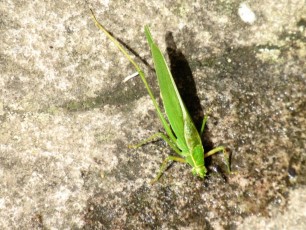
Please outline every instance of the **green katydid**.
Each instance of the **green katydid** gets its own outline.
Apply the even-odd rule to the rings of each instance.
[[[157,77],[160,89],[161,96],[163,103],[165,112],[167,116],[169,124],[161,111],[161,110],[146,80],[144,73],[122,46],[98,21],[91,10],[93,20],[98,28],[103,31],[106,36],[113,42],[126,57],[135,68],[140,76],[157,112],[157,114],[165,130],[166,134],[159,132],[155,134],[138,144],[130,147],[135,148],[139,147],[157,138],[163,139],[179,156],[169,156],[164,160],[156,177],[151,183],[156,182],[161,176],[166,169],[168,161],[175,161],[189,164],[192,168],[192,174],[201,177],[199,178],[204,178],[207,172],[203,159],[218,152],[223,152],[228,170],[230,173],[229,161],[229,157],[224,146],[220,146],[215,148],[204,154],[204,150],[201,139],[208,116],[206,115],[203,120],[199,134],[182,100],[170,71],[166,63],[165,59],[158,46],[154,43],[148,25],[144,28],[146,37],[150,47]]]

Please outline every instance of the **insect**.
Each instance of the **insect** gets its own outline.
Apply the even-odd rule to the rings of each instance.
[[[156,73],[160,89],[161,96],[166,114],[168,119],[165,118],[146,80],[144,73],[122,46],[97,20],[92,10],[91,9],[92,17],[96,25],[119,49],[136,69],[153,103],[159,118],[165,130],[166,134],[159,132],[155,134],[136,145],[129,147],[133,148],[137,148],[145,144],[158,138],[163,139],[179,156],[168,156],[163,162],[156,177],[150,182],[152,184],[159,180],[163,173],[166,169],[169,161],[175,161],[189,164],[192,168],[192,174],[201,178],[204,178],[207,172],[204,162],[204,158],[208,157],[218,152],[223,152],[228,171],[230,172],[229,161],[229,156],[224,146],[217,147],[204,154],[204,150],[201,139],[208,116],[207,114],[203,120],[200,131],[200,133],[196,128],[182,100],[170,71],[166,63],[165,59],[158,46],[154,42],[148,26],[144,28],[146,38],[150,47]]]

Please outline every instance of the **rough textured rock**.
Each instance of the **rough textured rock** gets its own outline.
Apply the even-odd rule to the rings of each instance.
[[[306,101],[305,45],[306,8],[303,0],[283,1],[165,1],[28,1],[5,0],[0,3],[1,21],[0,65],[1,69],[0,90],[0,229],[246,229],[276,229],[306,229],[305,213],[306,159],[305,151]],[[94,9],[97,18],[140,59],[136,58],[146,73],[156,95],[158,91],[142,26],[149,23],[153,35],[162,50],[168,51],[171,67],[187,106],[197,122],[212,107],[204,138],[204,146],[208,149],[218,145],[225,145],[232,154],[232,168],[237,174],[227,175],[220,154],[207,159],[208,176],[203,180],[193,177],[189,165],[174,163],[154,187],[148,184],[155,174],[164,158],[173,153],[161,140],[135,150],[128,149],[127,145],[138,141],[161,129],[153,107],[140,79],[135,78],[125,83],[120,82],[135,71],[127,61],[96,27],[91,19],[89,8]]]

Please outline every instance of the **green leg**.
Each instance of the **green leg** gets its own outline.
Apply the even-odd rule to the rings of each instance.
[[[211,110],[210,108],[205,116],[204,116],[201,127],[200,134],[201,136],[203,134],[206,123],[208,119],[208,117],[211,111]]]
[[[225,163],[227,167],[228,172],[231,173],[229,161],[229,155],[226,150],[225,147],[221,146],[217,147],[211,150],[204,155],[204,158],[208,157],[218,152],[222,151],[224,155]]]
[[[168,160],[169,161],[175,161],[183,163],[186,163],[185,159],[179,157],[169,156],[163,161],[163,162],[156,177],[150,182],[151,185],[158,181],[159,179],[160,178],[167,167]]]
[[[205,126],[208,119],[208,115],[205,115],[203,120],[202,123],[200,133],[201,137],[204,131]]]
[[[180,155],[181,153],[181,152],[166,135],[160,132],[154,134],[153,135],[139,143],[135,145],[130,145],[127,147],[132,148],[137,148],[148,143],[149,142],[153,141],[155,139],[160,138],[164,140],[174,151]]]

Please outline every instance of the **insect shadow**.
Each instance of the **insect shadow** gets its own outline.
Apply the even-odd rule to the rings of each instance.
[[[192,72],[187,60],[183,53],[177,48],[172,32],[168,31],[165,36],[166,47],[166,51],[168,55],[170,64],[170,70],[177,86],[182,99],[184,102],[186,107],[198,130],[200,129],[204,116],[203,110],[200,101],[199,97],[197,95],[197,91],[196,86]],[[206,124],[202,138],[202,142],[206,153],[211,150],[215,147],[209,137],[210,133]],[[211,163],[210,157],[205,160],[206,164],[208,167]]]

